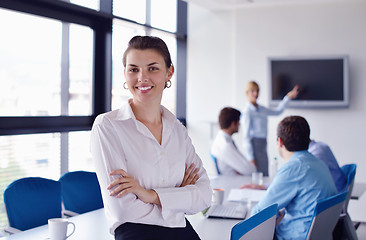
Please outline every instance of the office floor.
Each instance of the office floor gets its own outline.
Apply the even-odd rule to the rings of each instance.
[[[360,240],[366,240],[366,223],[361,223],[356,232],[359,239]]]

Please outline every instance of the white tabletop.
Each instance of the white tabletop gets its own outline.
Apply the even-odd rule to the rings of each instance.
[[[242,220],[223,219],[213,218],[208,218],[204,217],[202,213],[197,214],[186,217],[190,222],[202,240],[221,240],[230,239],[231,230],[233,226]],[[210,177],[211,183],[212,188],[220,188],[225,190],[225,200],[229,194],[230,189],[237,188],[244,184],[251,182],[251,177],[247,176],[222,176]],[[269,178],[264,177],[264,183],[269,183]],[[250,215],[250,209],[248,209],[247,217],[251,216]]]
[[[109,229],[107,221],[105,216],[104,209],[101,209],[79,215],[69,218],[69,221],[73,222],[76,226],[75,231],[67,240],[85,240],[83,239],[92,240],[113,240],[114,236],[109,233]],[[25,231],[1,238],[1,240],[44,240],[49,239],[48,227],[49,226],[45,225]]]

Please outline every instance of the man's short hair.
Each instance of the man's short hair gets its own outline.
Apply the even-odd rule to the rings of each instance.
[[[219,124],[221,129],[225,129],[229,128],[232,122],[238,122],[240,119],[241,112],[238,110],[234,108],[229,107],[225,107],[220,111],[219,118]]]
[[[281,138],[286,149],[291,152],[298,151],[307,150],[309,145],[310,137],[310,128],[307,121],[303,117],[299,116],[290,116],[283,119],[279,124],[277,128],[277,137]]]

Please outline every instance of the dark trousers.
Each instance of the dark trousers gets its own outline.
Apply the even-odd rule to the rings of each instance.
[[[256,161],[257,167],[257,171],[259,172],[263,172],[263,176],[268,176],[268,165],[267,146],[267,140],[264,138],[253,138],[251,141],[253,147],[254,157]]]
[[[137,223],[125,223],[119,226],[115,231],[115,240],[188,240],[186,239],[193,240],[200,240],[198,235],[193,228],[186,218],[186,227],[180,228],[173,228],[165,227],[154,225],[143,224]]]

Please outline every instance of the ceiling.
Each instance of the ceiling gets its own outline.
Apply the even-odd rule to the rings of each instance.
[[[290,4],[313,3],[332,2],[341,1],[343,0],[182,0],[191,4],[195,4],[208,9],[217,10],[228,10],[257,6],[266,6],[271,5]]]

